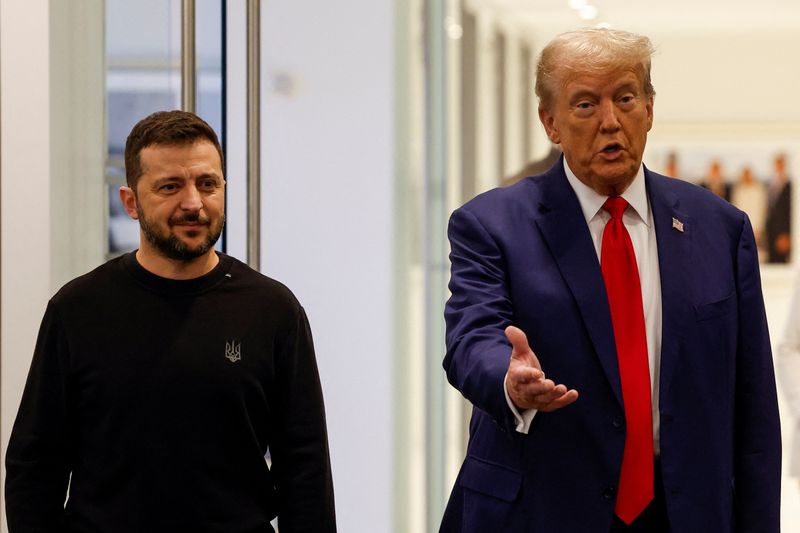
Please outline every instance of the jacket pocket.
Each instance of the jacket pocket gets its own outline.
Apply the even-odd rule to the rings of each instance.
[[[510,468],[483,460],[472,456],[468,456],[463,466],[460,482],[461,486],[472,491],[508,502],[512,502],[517,498],[522,482],[522,477],[521,473]]]
[[[698,321],[710,320],[717,317],[724,316],[736,309],[736,293],[732,292],[732,293],[720,300],[704,304],[695,305],[695,313]]]

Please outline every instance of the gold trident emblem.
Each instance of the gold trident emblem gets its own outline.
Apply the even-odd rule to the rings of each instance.
[[[229,342],[226,342],[225,352],[225,356],[231,363],[241,360],[241,343],[237,344],[233,341]]]

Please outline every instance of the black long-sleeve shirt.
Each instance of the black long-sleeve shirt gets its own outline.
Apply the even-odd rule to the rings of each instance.
[[[227,533],[272,531],[269,522],[277,515],[281,533],[335,531],[333,492],[322,395],[309,326],[304,311],[288,289],[223,253],[212,272],[192,280],[168,280],[149,273],[128,253],[67,284],[50,301],[42,323],[26,387],[7,451],[6,507],[10,532],[214,532]],[[271,467],[264,460],[269,450]]]

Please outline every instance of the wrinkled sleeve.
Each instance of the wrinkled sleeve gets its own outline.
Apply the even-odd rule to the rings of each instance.
[[[447,349],[443,364],[449,381],[468,400],[475,406],[491,415],[500,428],[510,432],[518,425],[505,397],[504,382],[511,354],[511,346],[504,334],[505,328],[512,323],[513,310],[506,279],[506,260],[496,241],[473,214],[461,207],[452,214],[448,229],[450,245],[451,276],[449,286],[451,295],[445,307],[446,337]]]
[[[274,441],[271,446],[272,470],[275,476],[278,505],[278,523],[281,533],[310,532],[331,533],[336,531],[333,487],[322,392],[315,355],[311,332],[305,312],[301,309],[298,314],[294,325],[280,341],[281,349],[276,355],[276,383],[278,388],[276,412],[277,424]]]
[[[63,530],[64,506],[71,467],[69,458],[71,442],[68,409],[68,348],[52,301],[48,306],[41,325],[35,350],[17,417],[13,427],[6,454],[6,478],[5,491],[7,520],[10,533],[55,532]]]

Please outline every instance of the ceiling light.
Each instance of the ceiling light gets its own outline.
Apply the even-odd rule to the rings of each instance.
[[[586,20],[592,20],[596,18],[598,13],[597,7],[587,4],[579,10],[579,15],[581,19]]]
[[[444,22],[445,28],[446,33],[450,39],[456,40],[460,39],[463,35],[463,27],[457,23],[453,17],[446,17]]]
[[[580,10],[586,6],[587,4],[587,0],[569,0],[569,4],[570,8],[576,10]]]
[[[463,35],[463,27],[457,24],[453,24],[448,26],[446,31],[449,38],[456,40],[460,39]]]

